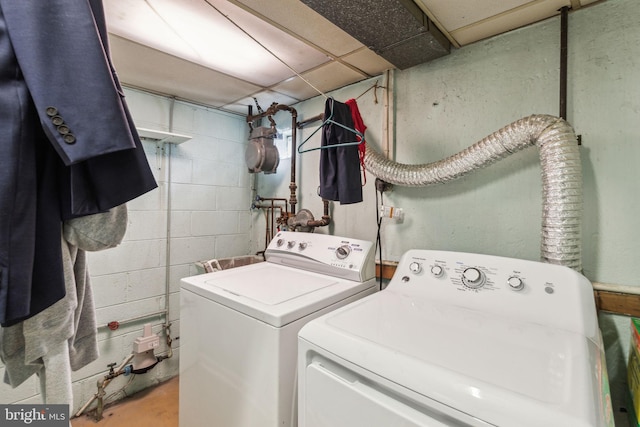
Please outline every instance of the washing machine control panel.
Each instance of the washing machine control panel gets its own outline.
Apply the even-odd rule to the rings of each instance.
[[[265,252],[265,259],[269,262],[274,262],[324,274],[360,281],[368,280],[374,277],[375,273],[374,255],[375,251],[372,242],[337,236],[323,234],[281,231],[277,234],[268,246]]]
[[[395,273],[385,291],[402,293],[403,297],[412,296],[439,304],[450,304],[476,311],[483,311],[515,319],[524,319],[535,323],[548,322],[558,327],[597,331],[597,326],[589,317],[591,312],[596,319],[592,285],[585,277],[571,268],[547,263],[486,255],[440,251],[420,250],[410,250],[404,254],[398,265]],[[584,325],[575,319],[584,319]]]
[[[494,269],[483,266],[457,262],[451,268],[451,262],[444,259],[435,260],[431,263],[425,263],[425,259],[416,257],[409,262],[408,267],[411,276],[426,276],[435,279],[441,279],[449,282],[461,290],[480,290],[487,286],[487,289],[495,289],[496,282],[494,278],[495,274]],[[512,291],[522,291],[525,287],[525,280],[516,273],[511,274],[505,281],[505,285]],[[411,280],[410,276],[405,276],[404,283]],[[445,273],[449,271],[448,275]]]

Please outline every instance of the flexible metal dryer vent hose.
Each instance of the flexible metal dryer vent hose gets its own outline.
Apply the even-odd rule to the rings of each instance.
[[[582,267],[581,250],[582,178],[580,155],[575,132],[565,120],[551,115],[534,115],[520,119],[497,131],[464,150],[443,160],[427,164],[415,165],[407,165],[391,161],[367,145],[365,160],[366,169],[382,180],[396,185],[417,187],[446,182],[460,177],[472,171],[489,165],[527,147],[535,145],[539,147],[540,155],[543,192],[541,259],[545,262],[567,266],[581,272]]]

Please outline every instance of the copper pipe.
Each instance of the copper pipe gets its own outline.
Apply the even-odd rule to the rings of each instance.
[[[261,201],[272,201],[270,200],[277,201],[282,201],[286,203],[288,199],[284,198],[274,198],[257,196],[256,199],[256,200]]]
[[[317,115],[310,118],[297,123],[297,128],[302,128],[308,124],[317,121],[324,120],[324,113],[321,113]]]
[[[280,209],[280,218],[284,217],[288,219],[287,199],[281,198],[265,198],[260,196],[256,196],[256,201],[263,202],[269,202],[269,204],[265,205],[254,203],[252,208],[262,209],[266,209],[266,219],[265,248],[267,247],[275,234],[276,223],[278,222],[275,218],[275,209]],[[274,204],[279,201],[283,202],[283,206]]]
[[[289,215],[288,206],[287,207],[288,200],[284,198],[270,198],[266,197],[256,196],[256,201],[280,201],[284,203],[284,212],[288,219]],[[254,207],[257,208],[266,208],[268,207],[262,205],[256,204],[254,202]],[[276,207],[280,208],[282,214],[282,207],[278,206]]]
[[[326,226],[330,224],[331,222],[331,218],[329,214],[329,201],[325,199],[323,199],[324,209],[322,217],[322,219],[320,220],[307,221],[307,226],[314,227]]]

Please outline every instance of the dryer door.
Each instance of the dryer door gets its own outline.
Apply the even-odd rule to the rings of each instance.
[[[433,401],[431,405],[425,405],[424,396],[412,396],[413,392],[406,390],[401,393],[388,387],[371,376],[364,377],[316,354],[313,361],[307,365],[303,375],[305,384],[301,391],[300,400],[300,427],[360,427],[383,426],[407,427],[474,426],[489,426],[489,424]]]

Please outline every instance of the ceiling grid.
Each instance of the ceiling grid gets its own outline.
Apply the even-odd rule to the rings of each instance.
[[[456,48],[558,15],[561,7],[581,8],[598,0],[480,0],[473,2],[462,0],[394,0],[384,3],[385,7],[373,14],[371,0],[332,1],[341,12],[333,17],[326,17],[307,5],[315,0],[187,0],[104,0],[113,60],[123,84],[245,115],[248,105],[254,105],[254,96],[262,106],[276,102],[289,105],[319,95],[304,79],[324,93],[378,75],[391,68],[401,69],[448,54],[448,43]],[[391,46],[377,46],[371,37],[395,25],[400,33],[412,27],[413,33]],[[341,14],[349,14],[348,25],[336,23]],[[436,49],[438,54],[429,59],[424,49]],[[410,20],[391,22],[394,13]],[[405,50],[392,52],[388,49],[399,47]]]

